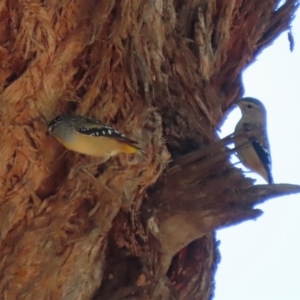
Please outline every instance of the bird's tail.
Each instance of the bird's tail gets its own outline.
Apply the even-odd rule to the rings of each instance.
[[[146,152],[143,150],[141,148],[138,144],[137,142],[133,141],[128,142],[128,141],[126,142],[121,143],[123,144],[123,148],[125,153],[141,153],[145,155],[146,155]]]

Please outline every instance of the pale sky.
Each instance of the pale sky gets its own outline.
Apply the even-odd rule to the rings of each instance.
[[[216,288],[214,300],[300,300],[300,194],[272,199],[256,207],[263,210],[264,214],[255,221],[248,221],[241,224],[218,231],[217,237],[221,242],[220,250],[222,258],[216,274]],[[264,50],[254,63],[244,72],[243,79],[245,90],[244,96],[250,96],[260,99],[267,108],[269,140],[271,149],[273,169],[273,175],[275,183],[285,183],[300,184],[300,61],[300,10],[293,24],[293,34],[295,41],[295,50],[290,53],[287,32],[283,33],[271,46]],[[239,109],[237,108],[230,114],[225,123],[220,136],[225,136],[231,133],[240,117]],[[266,183],[259,176],[252,173],[246,173],[247,177],[258,178],[256,183],[261,184]]]

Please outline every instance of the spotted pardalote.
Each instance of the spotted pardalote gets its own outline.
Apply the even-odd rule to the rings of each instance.
[[[241,110],[242,116],[239,122],[237,123],[234,134],[235,138],[235,144],[237,155],[240,160],[246,167],[262,176],[267,182],[271,184],[273,183],[273,179],[271,171],[271,158],[269,145],[266,126],[266,110],[262,102],[254,98],[246,97],[235,102]]]
[[[126,137],[118,131],[96,119],[88,117],[75,115],[60,115],[51,121],[48,126],[48,133],[53,136],[59,141],[68,149],[82,154],[99,157],[107,159],[120,153],[136,153],[140,152],[144,153],[136,141],[134,141]]]

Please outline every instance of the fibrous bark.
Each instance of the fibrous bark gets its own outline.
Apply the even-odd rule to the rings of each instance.
[[[3,0],[0,4],[0,59],[1,123],[0,204],[1,243],[0,248],[1,265],[0,296],[6,299],[210,299],[214,288],[213,277],[219,258],[214,229],[260,216],[261,211],[252,208],[256,204],[271,197],[299,191],[299,187],[289,185],[255,186],[227,161],[230,153],[223,141],[218,141],[216,131],[234,99],[242,95],[241,71],[282,32],[289,29],[298,1],[288,0],[278,8],[279,1],[272,0],[232,1],[205,0],[105,1],[70,0],[66,1]],[[146,156],[120,156],[82,171],[75,168],[78,164],[98,161],[93,158],[66,151],[58,142],[46,135],[46,123],[58,114],[68,112],[97,117],[139,142],[146,152]]]

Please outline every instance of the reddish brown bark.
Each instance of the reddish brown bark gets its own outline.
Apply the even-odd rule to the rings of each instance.
[[[212,298],[214,286],[213,279],[218,260],[218,252],[214,234],[214,229],[260,216],[261,212],[252,208],[255,204],[271,197],[299,191],[299,186],[280,185],[252,187],[252,180],[244,178],[240,171],[228,163],[229,152],[217,138],[216,131],[233,100],[242,95],[241,72],[263,48],[270,44],[280,33],[288,29],[298,4],[297,0],[288,0],[276,10],[276,0],[226,1],[213,0],[157,1],[94,1],[90,0],[50,1],[3,0],[0,4],[0,63],[1,110],[0,171],[1,180],[0,199],[1,240],[0,249],[1,267],[0,294],[3,299],[206,299]],[[83,171],[75,170],[75,165],[97,161],[93,158],[66,151],[57,141],[46,135],[46,123],[56,115],[65,112],[94,116],[111,125],[140,143],[146,152],[146,156],[118,156],[99,166],[95,165]]]

